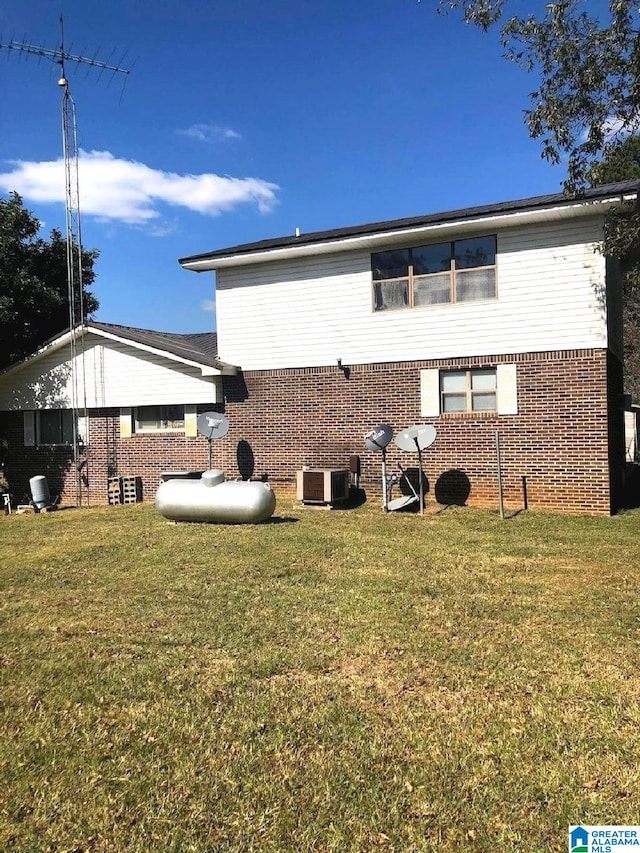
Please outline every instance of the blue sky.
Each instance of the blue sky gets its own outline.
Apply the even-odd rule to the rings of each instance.
[[[59,47],[59,14],[64,16],[66,50],[132,69],[127,78],[69,66],[67,72],[78,115],[78,143],[83,152],[80,179],[83,244],[100,251],[94,292],[101,304],[97,320],[176,332],[214,329],[214,275],[182,271],[177,258],[260,239],[396,218],[559,191],[565,173],[541,160],[539,144],[529,139],[522,117],[536,80],[502,59],[497,32],[486,35],[462,23],[458,14],[436,15],[436,0],[176,0],[59,0],[6,0],[0,9],[0,40]],[[0,50],[0,194],[16,189],[48,230],[64,226],[59,70],[53,63]]]

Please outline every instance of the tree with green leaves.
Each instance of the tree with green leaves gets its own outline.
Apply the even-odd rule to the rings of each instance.
[[[640,237],[637,226],[637,213],[631,212],[609,215],[605,223],[605,251],[620,258],[622,266],[625,390],[630,393],[635,401],[640,401]],[[631,179],[640,179],[640,136],[630,136],[611,149],[603,159],[591,167],[588,174],[589,183],[594,187]]]
[[[554,164],[566,163],[565,191],[574,194],[587,187],[640,178],[640,17],[637,3],[630,0],[609,0],[608,5],[590,0],[559,0],[547,3],[531,2],[531,13],[526,16],[510,15],[515,5],[514,0],[437,0],[438,11],[461,10],[466,23],[476,25],[485,31],[498,25],[506,58],[533,74],[538,86],[531,94],[530,108],[525,110],[525,121],[531,137],[541,141],[543,157]],[[640,400],[640,213],[636,207],[608,215],[605,225],[604,254],[621,260],[623,273],[625,360],[625,387],[636,400]]]
[[[20,196],[13,192],[7,199],[0,199],[0,369],[20,360],[32,353],[47,340],[69,327],[70,321],[67,274],[67,243],[58,229],[51,230],[49,242],[39,237],[40,223],[24,206]],[[86,318],[98,309],[98,302],[87,288],[96,279],[93,267],[98,254],[95,249],[82,252],[83,311]]]
[[[485,31],[498,25],[506,58],[533,73],[538,86],[531,94],[531,107],[523,112],[531,137],[542,142],[542,157],[555,164],[566,163],[565,191],[576,194],[587,186],[640,177],[640,16],[636,0],[609,0],[608,4],[591,0],[558,0],[546,4],[531,1],[532,12],[526,16],[508,15],[520,0],[436,0],[437,11],[457,10],[462,12],[465,22],[476,25]],[[610,218],[605,239],[605,254],[622,259],[635,252],[640,240],[640,213],[630,210]]]
[[[609,155],[624,139],[640,130],[640,22],[637,3],[632,0],[609,0],[608,8],[591,0],[558,0],[548,3],[531,2],[532,12],[525,17],[508,14],[514,6],[514,0],[437,0],[439,11],[453,9],[462,11],[465,21],[486,30],[495,25],[499,26],[506,58],[536,75],[538,83],[536,90],[531,93],[531,105],[524,114],[531,138],[542,140],[542,157],[556,164],[566,161],[565,189],[570,192],[578,191],[589,183],[589,171],[596,162]]]

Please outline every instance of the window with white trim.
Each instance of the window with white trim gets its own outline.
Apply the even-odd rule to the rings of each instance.
[[[420,370],[420,409],[422,417],[432,418],[450,414],[462,414],[479,415],[483,413],[503,415],[518,415],[518,396],[517,365],[513,363],[503,363],[496,366],[464,369],[431,368]]]
[[[452,371],[442,371],[440,377],[441,411],[445,413],[458,412],[495,412],[497,408],[497,375],[496,368],[477,369]]]
[[[185,431],[185,407],[181,405],[157,405],[139,407],[135,409],[135,433]]]
[[[496,298],[496,235],[484,236],[416,247],[394,249],[371,254],[374,311],[431,306],[441,304],[483,300]]]
[[[73,422],[73,411],[69,409],[54,409],[52,410],[40,410],[35,412],[35,429],[36,445],[41,446],[72,445],[74,437]]]
[[[73,445],[74,435],[74,412],[70,409],[57,409],[53,410],[24,410],[23,415],[23,438],[25,447],[52,447],[56,446],[67,447]],[[76,416],[75,427],[76,438],[80,446],[87,443],[88,418],[81,416]]]

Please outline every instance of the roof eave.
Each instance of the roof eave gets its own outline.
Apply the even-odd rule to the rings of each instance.
[[[213,365],[197,360],[192,360],[177,356],[167,351],[145,345],[128,338],[116,335],[94,326],[89,322],[85,326],[74,329],[76,336],[88,333],[103,337],[161,357],[199,369],[203,376],[237,375],[238,367],[216,359]],[[41,358],[71,343],[73,333],[70,329],[55,338],[51,339],[30,356],[5,368],[0,371],[0,376],[4,376],[22,367],[27,363]]]
[[[211,376],[209,375],[220,376],[237,375],[239,368],[226,362],[218,361],[218,366],[214,367],[202,368],[202,376]]]
[[[38,359],[67,345],[71,340],[72,332],[68,330],[67,331],[45,343],[40,348],[30,355],[25,358],[6,367],[0,370],[0,376],[4,376],[22,367],[27,363]]]
[[[373,250],[380,246],[424,236],[433,239],[452,231],[457,233],[485,228],[512,227],[517,225],[571,218],[601,215],[612,207],[637,200],[637,191],[616,193],[597,198],[577,199],[546,206],[535,206],[518,210],[495,211],[398,227],[393,227],[391,222],[388,229],[333,238],[304,241],[304,235],[299,243],[242,251],[242,247],[228,253],[193,256],[179,261],[186,270],[202,272],[240,266],[328,254],[343,251],[362,249]]]
[[[89,325],[88,331],[103,337],[132,347],[180,363],[200,369],[203,375],[222,375],[224,368],[233,367],[222,362],[212,365],[196,359],[189,359],[170,352],[166,350],[148,345],[131,339],[131,338],[120,336],[102,329]]]

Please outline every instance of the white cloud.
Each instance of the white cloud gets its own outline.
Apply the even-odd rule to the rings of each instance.
[[[79,162],[80,203],[83,214],[135,225],[144,225],[160,218],[158,205],[164,203],[210,216],[214,216],[243,204],[254,203],[263,214],[269,212],[277,202],[276,194],[278,185],[256,178],[236,178],[209,173],[184,175],[158,170],[136,161],[120,159],[105,151],[81,152]],[[43,203],[65,202],[64,164],[62,158],[55,161],[34,162],[17,160],[9,161],[13,169],[0,175],[0,189],[8,192],[15,191],[29,201]]]
[[[207,320],[207,323],[215,325],[217,321],[216,307],[216,303],[215,299],[207,299],[202,302],[200,308],[205,312],[213,316]]]
[[[212,124],[199,123],[191,126],[189,128],[176,130],[176,133],[196,140],[200,142],[211,144],[231,140],[242,139],[241,134],[230,128]]]
[[[625,136],[630,133],[622,119],[613,117],[609,117],[602,125],[605,135],[605,137],[608,142],[615,138],[621,134]]]
[[[612,115],[605,120],[601,125],[604,136],[604,141],[608,144],[620,140],[622,140],[631,135],[637,133],[640,128],[640,116],[636,116],[632,121]],[[589,129],[585,128],[580,135],[580,142],[586,142],[589,136]]]

